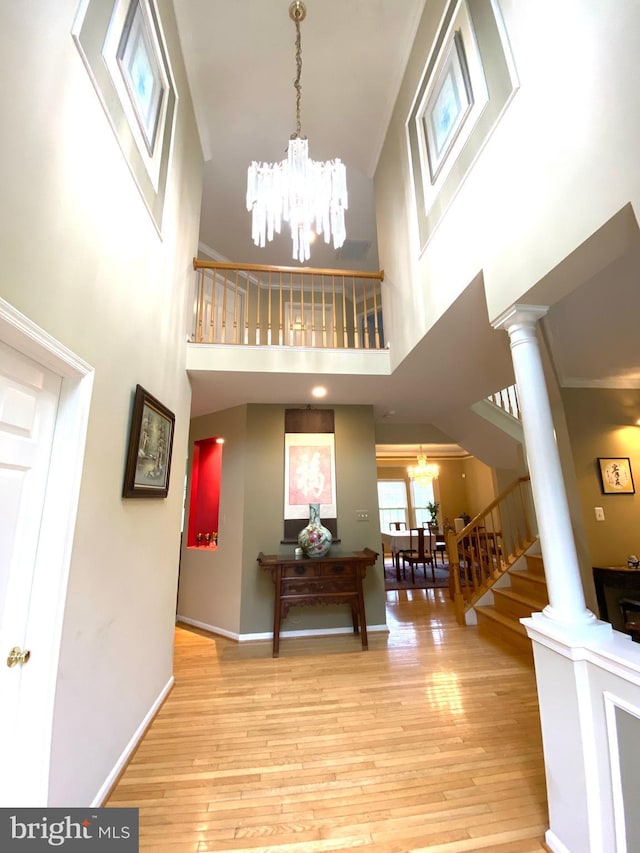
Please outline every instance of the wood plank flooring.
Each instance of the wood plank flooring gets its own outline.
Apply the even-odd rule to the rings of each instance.
[[[109,798],[108,806],[135,806],[140,808],[140,850],[167,853],[246,851],[253,853],[323,853],[358,849],[380,853],[467,853],[471,851],[518,853],[546,850],[542,837],[548,825],[543,762],[534,673],[530,663],[479,637],[475,628],[458,626],[444,590],[387,592],[388,634],[370,634],[368,652],[361,652],[359,639],[351,635],[281,640],[280,659],[271,658],[271,642],[241,644],[180,626],[176,630],[175,670],[176,684]]]

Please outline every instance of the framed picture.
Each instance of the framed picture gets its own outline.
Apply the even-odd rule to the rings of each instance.
[[[337,514],[336,502],[335,455],[335,437],[333,433],[285,433],[285,476],[284,519],[303,519],[308,518],[310,503],[319,503],[321,517],[335,518]]]
[[[127,498],[138,497],[166,497],[168,492],[175,418],[174,414],[138,384],[135,393],[129,438],[125,475],[122,496]]]
[[[434,182],[464,123],[473,105],[473,98],[462,38],[460,32],[456,31],[452,39],[441,70],[427,100],[423,116],[423,120],[431,182]]]
[[[635,490],[629,457],[599,457],[597,461],[598,463],[602,489],[603,494],[634,494]]]

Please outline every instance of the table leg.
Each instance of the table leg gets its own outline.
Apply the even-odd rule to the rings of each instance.
[[[282,570],[281,566],[277,566],[274,579],[275,589],[274,602],[275,600],[274,611],[273,644],[272,657],[277,658],[279,655],[279,638],[281,618],[281,592]]]
[[[359,602],[351,602],[352,619],[354,635],[359,633]]]
[[[359,618],[360,618],[362,650],[368,649],[368,643],[365,608],[362,582],[363,576],[363,570],[358,567],[356,576],[357,584],[357,594]]]

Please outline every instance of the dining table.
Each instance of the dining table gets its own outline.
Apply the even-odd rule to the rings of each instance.
[[[402,550],[409,550],[413,544],[414,549],[417,549],[417,536],[414,535],[412,543],[410,530],[401,530],[388,533],[381,533],[381,537],[385,550],[391,552],[398,582],[400,581],[400,571],[401,569],[400,558]],[[424,532],[428,537],[428,532]]]

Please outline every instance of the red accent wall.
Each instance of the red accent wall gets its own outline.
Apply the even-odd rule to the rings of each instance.
[[[187,545],[191,547],[205,547],[204,539],[199,546],[197,540],[197,533],[217,533],[218,529],[222,450],[223,445],[216,442],[216,437],[195,442],[193,455]]]

